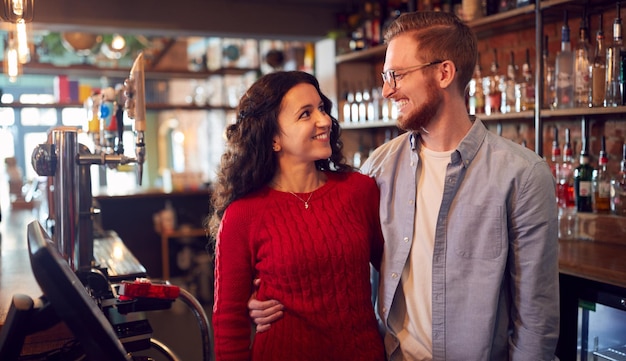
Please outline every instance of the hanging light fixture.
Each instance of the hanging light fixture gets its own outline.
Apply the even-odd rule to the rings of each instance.
[[[19,60],[19,55],[17,45],[14,34],[12,31],[8,33],[8,37],[7,46],[5,50],[4,59],[4,72],[8,77],[10,82],[15,82],[17,78],[21,73],[22,66]]]
[[[103,42],[101,49],[102,52],[108,59],[115,60],[121,59],[128,51],[126,40],[122,35],[115,33],[117,34],[113,34],[111,40]]]
[[[27,25],[23,19],[17,22],[15,26],[16,26],[18,56],[20,64],[27,64],[30,60],[30,50],[28,42],[28,38]]]
[[[12,23],[16,23],[21,20],[27,23],[33,21],[34,7],[34,0],[2,0],[2,9],[0,12],[0,18],[4,21]]]

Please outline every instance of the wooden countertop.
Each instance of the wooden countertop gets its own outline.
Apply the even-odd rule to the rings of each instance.
[[[569,275],[609,284],[626,289],[626,245],[622,245],[597,241],[577,240],[559,240],[559,266],[560,272]]]

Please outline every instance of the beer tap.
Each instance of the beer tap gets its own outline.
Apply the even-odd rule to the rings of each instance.
[[[125,80],[125,107],[130,118],[135,120],[134,129],[136,136],[136,157],[129,157],[123,154],[116,154],[103,150],[93,153],[84,145],[78,143],[78,128],[66,126],[55,127],[49,130],[47,142],[39,145],[34,149],[31,159],[32,166],[39,176],[49,176],[48,186],[54,188],[51,192],[54,218],[50,220],[54,226],[53,239],[60,252],[74,270],[87,269],[91,268],[93,260],[93,217],[97,212],[92,205],[90,165],[106,165],[112,168],[129,163],[138,163],[138,184],[141,185],[145,155],[145,132],[146,128],[143,54],[141,53],[136,59],[131,70],[129,78]]]
[[[136,146],[135,150],[137,169],[137,176],[138,184],[142,185],[143,169],[143,165],[145,161],[145,141],[146,119],[145,94],[144,64],[143,53],[140,53],[135,60],[131,69],[129,77],[124,82],[124,94],[126,98],[125,108],[130,119],[134,119],[133,127],[136,138]]]

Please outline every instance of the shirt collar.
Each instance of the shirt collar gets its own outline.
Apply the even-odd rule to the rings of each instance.
[[[474,119],[473,124],[469,131],[459,144],[456,149],[452,154],[451,159],[451,163],[454,164],[461,162],[467,167],[468,167],[476,155],[487,134],[488,130],[484,125],[480,119],[471,117]],[[411,132],[409,139],[412,151],[417,151],[420,134],[419,132]]]

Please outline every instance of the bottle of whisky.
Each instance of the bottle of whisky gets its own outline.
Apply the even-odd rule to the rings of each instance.
[[[604,105],[607,107],[612,107],[622,105],[622,80],[621,67],[623,47],[622,32],[622,23],[620,15],[620,5],[617,1],[617,16],[614,21],[613,26],[613,44],[607,49],[606,62],[606,92]]]
[[[594,170],[592,179],[593,197],[593,209],[595,213],[610,213],[610,185],[611,177],[607,168],[608,162],[608,157],[606,151],[606,143],[605,136],[602,136],[601,141],[601,149],[598,158],[598,168]]]
[[[604,103],[606,84],[606,49],[604,43],[603,20],[602,14],[600,14],[599,27],[596,36],[596,45],[592,64],[591,79],[591,102],[590,106],[595,107],[603,107]]]
[[[574,170],[574,189],[577,211],[580,212],[593,212],[593,199],[592,179],[594,170],[590,162],[590,157],[588,147],[587,130],[584,125],[582,128],[582,146],[579,160],[579,164]]]
[[[543,62],[543,83],[544,87],[542,107],[548,109],[554,109],[556,105],[555,102],[556,93],[555,92],[556,75],[555,70],[555,65],[549,51],[548,46],[549,42],[549,38],[546,34],[544,37],[544,42],[542,58]]]
[[[556,108],[563,109],[572,108],[574,104],[574,54],[571,50],[570,33],[570,29],[568,23],[568,13],[565,11],[564,23],[561,30],[561,51],[557,54],[555,64],[556,79],[555,83],[556,99]]]
[[[626,143],[624,143],[622,148],[622,159],[620,163],[620,171],[616,175],[611,181],[610,201],[611,209],[612,213],[617,215],[626,216]]]
[[[473,115],[485,113],[485,96],[482,84],[483,80],[480,62],[480,53],[478,56],[474,71],[473,76],[468,85],[468,106],[469,114]]]
[[[504,81],[505,90],[504,95],[504,106],[503,113],[518,112],[522,109],[516,109],[516,89],[519,83],[517,67],[515,63],[514,51],[510,51],[510,62],[507,67],[506,77]]]
[[[583,14],[579,31],[579,39],[574,53],[575,55],[574,72],[575,76],[574,81],[575,90],[574,95],[575,99],[574,104],[575,107],[589,107],[591,89],[590,84],[590,51],[588,26],[588,22],[586,14]]]
[[[488,85],[486,93],[487,95],[486,109],[485,111],[487,115],[501,112],[502,104],[503,99],[502,94],[504,86],[503,81],[503,77],[500,71],[499,63],[498,62],[497,49],[494,47],[493,52],[494,57],[491,66],[491,73],[488,79]]]
[[[531,65],[530,58],[530,51],[527,47],[526,52],[526,59],[522,67],[522,82],[520,85],[520,91],[521,109],[522,111],[529,110],[533,110],[535,107],[535,87],[534,78]]]

